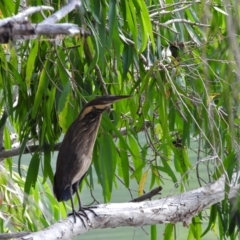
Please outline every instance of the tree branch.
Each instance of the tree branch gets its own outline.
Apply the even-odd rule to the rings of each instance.
[[[21,146],[20,147],[14,148],[13,149],[0,151],[0,162],[4,160],[4,158],[10,158],[8,157],[18,156],[20,154]],[[23,154],[34,153],[32,152],[39,151],[44,151],[44,148],[40,148],[40,146],[38,145],[32,145],[30,146],[26,146],[25,151],[24,149]],[[61,144],[62,143],[58,143],[54,145],[54,151],[58,151]],[[51,146],[47,145],[45,146],[48,148]]]
[[[69,0],[67,4],[64,6],[58,11],[54,13],[54,14],[47,18],[43,21],[42,20],[42,24],[51,24],[55,23],[59,21],[67,15],[77,7],[80,7],[82,4],[80,0]]]
[[[148,199],[150,199],[154,196],[158,194],[159,194],[159,193],[162,189],[162,187],[160,186],[143,195],[134,199],[133,199],[130,201],[128,202],[140,202],[144,201]]]
[[[0,150],[0,162],[7,158],[20,155],[21,146],[7,150]],[[45,147],[40,147],[39,145],[27,145],[23,153],[24,154],[32,153],[36,151],[44,151],[45,148],[48,148],[49,150],[50,145],[45,145]],[[139,131],[140,132],[144,130],[147,128],[151,127],[151,125],[149,121],[145,121],[142,127]],[[127,128],[124,127],[119,130],[122,136],[127,134]],[[60,147],[61,143],[60,141],[60,143],[56,143],[53,148],[52,151],[58,151]],[[117,137],[115,134],[113,137]],[[136,132],[136,130],[134,127],[133,130],[135,129]]]
[[[79,8],[82,4],[80,0],[71,0],[58,11],[38,24],[32,24],[27,20],[27,16],[39,11],[48,10],[55,10],[51,7],[45,6],[31,7],[12,17],[6,18],[0,21],[0,43],[7,43],[10,41],[21,39],[32,39],[42,35],[52,36],[61,35],[65,35],[80,34],[84,36],[90,35],[90,32],[84,29],[79,27],[78,25],[67,23],[55,24],[60,20],[65,17],[68,13],[74,10],[78,6]]]
[[[54,9],[53,7],[47,6],[38,6],[36,7],[31,7],[24,10],[16,15],[12,17],[5,18],[1,20],[0,21],[0,27],[1,27],[9,23],[10,22],[23,22],[27,20],[25,19],[27,16],[37,12],[45,10],[49,10],[53,11]]]
[[[18,238],[28,235],[29,235],[29,232],[18,232],[14,233],[6,233],[0,234],[0,239],[12,239],[15,238],[13,239]]]
[[[125,203],[99,204],[93,209],[97,216],[90,212],[87,212],[89,219],[89,221],[85,223],[86,227],[85,227],[79,218],[74,225],[73,215],[64,220],[54,224],[51,226],[41,231],[33,233],[19,239],[24,240],[30,239],[35,240],[39,240],[46,239],[46,235],[48,240],[61,239],[69,239],[94,229],[105,228],[113,228],[123,226],[139,226],[159,224],[183,222],[184,226],[188,226],[194,216],[208,207],[225,199],[225,177],[224,175],[215,182],[194,190],[174,196],[169,196],[158,200],[136,203],[131,202]],[[229,199],[237,196],[240,184],[236,184],[238,176],[236,174],[230,186],[230,190],[228,195]]]
[[[153,22],[159,26],[164,26],[164,27],[171,24],[176,23],[183,23],[187,24],[192,25],[203,27],[211,27],[210,25],[206,24],[199,23],[188,21],[190,20],[182,19],[171,19],[164,23],[158,23],[155,21]]]

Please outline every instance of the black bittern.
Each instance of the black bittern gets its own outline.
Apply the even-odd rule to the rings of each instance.
[[[103,112],[109,108],[112,103],[122,99],[132,97],[130,96],[101,96],[87,103],[83,108],[76,120],[71,125],[67,131],[60,147],[56,167],[56,172],[54,178],[54,182],[53,189],[55,196],[59,202],[62,201],[66,201],[70,199],[74,218],[74,222],[76,222],[76,214],[82,220],[80,216],[87,216],[81,204],[79,193],[77,191],[80,184],[91,164],[92,158],[92,154],[98,130]],[[79,205],[79,212],[75,211],[72,196],[76,192]]]

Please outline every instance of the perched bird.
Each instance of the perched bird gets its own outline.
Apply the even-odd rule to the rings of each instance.
[[[58,201],[66,201],[70,199],[75,223],[76,221],[76,214],[82,220],[80,216],[81,215],[87,216],[81,204],[79,193],[77,191],[80,184],[90,166],[92,159],[92,154],[98,130],[103,112],[109,108],[111,104],[119,100],[131,97],[132,96],[112,96],[101,96],[87,103],[83,108],[76,120],[70,126],[65,135],[59,150],[56,166],[56,172],[54,178],[53,191]],[[79,205],[79,212],[75,212],[72,195],[76,192]]]

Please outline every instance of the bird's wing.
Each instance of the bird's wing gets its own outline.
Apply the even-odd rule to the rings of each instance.
[[[97,130],[100,119],[96,122],[97,126],[92,125],[89,127],[88,123],[83,124],[79,124],[78,120],[75,120],[69,128],[65,135],[59,150],[57,161],[56,172],[54,179],[54,191],[55,195],[59,201],[66,200],[70,199],[71,195],[71,186],[76,182],[80,181],[87,171],[91,163],[92,156],[92,152],[96,137],[97,133],[96,129]],[[91,143],[88,141],[91,137]]]

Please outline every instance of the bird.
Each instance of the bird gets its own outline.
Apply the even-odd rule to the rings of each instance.
[[[96,98],[86,104],[83,108],[78,116],[68,129],[60,146],[56,164],[56,170],[53,183],[53,192],[58,202],[71,200],[72,213],[68,215],[73,215],[75,224],[77,215],[84,224],[81,216],[85,216],[88,220],[87,214],[83,211],[86,209],[94,213],[93,211],[88,208],[83,208],[81,204],[78,188],[87,172],[92,162],[92,154],[102,116],[102,115],[114,102],[131,97],[130,95],[104,95]],[[73,202],[73,196],[76,193],[80,210],[76,213]]]

